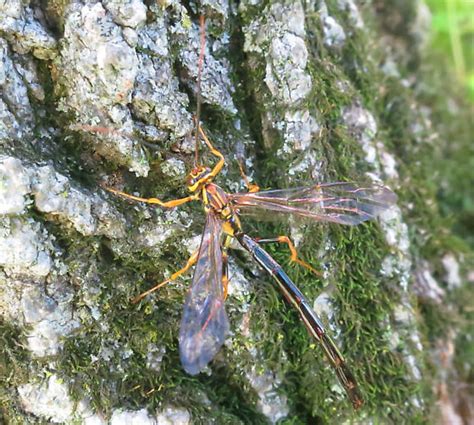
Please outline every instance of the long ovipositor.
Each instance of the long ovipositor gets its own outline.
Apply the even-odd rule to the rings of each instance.
[[[243,247],[249,251],[258,264],[272,276],[278,285],[280,291],[288,302],[296,308],[301,318],[309,332],[321,345],[325,353],[335,370],[337,376],[353,405],[356,409],[362,406],[363,399],[359,391],[355,378],[348,368],[342,355],[333,341],[326,332],[321,320],[311,307],[307,300],[278,263],[258,244],[258,242],[246,234],[241,233],[235,235]]]

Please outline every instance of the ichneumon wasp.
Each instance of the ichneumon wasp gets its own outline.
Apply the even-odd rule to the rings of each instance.
[[[292,260],[313,271],[312,267],[300,259],[290,239],[286,236],[270,239],[255,239],[244,233],[240,220],[241,215],[249,214],[257,218],[266,212],[278,215],[294,215],[312,221],[355,225],[374,218],[396,202],[396,195],[385,186],[374,184],[363,187],[344,182],[315,184],[311,186],[289,189],[261,191],[257,185],[249,183],[241,166],[241,173],[248,189],[245,193],[229,194],[213,182],[226,163],[223,154],[215,148],[202,129],[199,121],[200,99],[199,89],[204,47],[204,18],[201,16],[201,49],[198,68],[198,103],[196,121],[196,139],[195,164],[187,179],[187,188],[190,193],[188,197],[164,202],[156,198],[141,198],[110,188],[106,190],[129,199],[158,205],[165,208],[174,208],[191,201],[201,201],[206,214],[206,222],[199,249],[191,255],[185,266],[176,272],[169,278],[135,298],[135,302],[177,278],[196,264],[193,280],[185,301],[179,336],[180,359],[185,370],[192,375],[199,373],[212,360],[223,344],[230,326],[223,304],[227,296],[228,276],[227,254],[232,240],[236,239],[261,267],[272,276],[283,296],[296,310],[310,334],[321,346],[353,405],[357,410],[363,403],[357,383],[338,348],[326,331],[321,320],[313,310],[310,304],[278,263],[262,248],[262,244],[275,242],[286,243],[290,248]],[[217,163],[211,168],[199,164],[199,142],[203,142],[217,159]]]

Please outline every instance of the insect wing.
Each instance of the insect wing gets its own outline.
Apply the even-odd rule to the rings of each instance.
[[[198,373],[212,360],[223,344],[229,329],[228,319],[224,307],[224,299],[222,281],[222,254],[220,244],[222,229],[222,224],[213,213],[208,213],[192,284],[185,302],[179,337],[179,347],[181,363],[188,374],[194,375]]]
[[[351,183],[341,183],[320,184],[309,187],[277,190],[264,191],[253,193],[238,193],[229,195],[240,214],[248,214],[260,218],[276,218],[283,214],[293,214],[300,217],[318,221],[323,221],[349,225],[355,225],[374,218],[395,203],[397,199],[396,195],[387,187],[376,184],[364,187],[359,187]],[[264,214],[269,211],[277,214]]]

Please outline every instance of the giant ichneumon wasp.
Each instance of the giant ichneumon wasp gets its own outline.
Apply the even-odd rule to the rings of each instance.
[[[298,312],[310,334],[320,343],[339,380],[355,408],[359,408],[363,403],[357,384],[342,355],[331,338],[326,332],[321,320],[303,295],[278,263],[262,248],[262,244],[272,242],[287,243],[292,253],[292,260],[312,270],[311,266],[298,258],[296,251],[289,238],[255,239],[243,232],[239,216],[249,213],[257,217],[264,212],[294,215],[315,221],[354,225],[372,219],[395,203],[397,197],[389,188],[376,184],[361,187],[350,183],[326,183],[291,189],[261,191],[257,185],[251,185],[240,167],[249,192],[230,194],[213,182],[225,164],[224,156],[212,144],[200,126],[199,117],[200,102],[198,94],[198,111],[196,119],[196,150],[195,165],[188,176],[187,185],[190,195],[184,198],[164,202],[156,198],[140,198],[108,187],[109,191],[130,199],[158,205],[165,208],[173,208],[194,200],[202,201],[206,215],[206,223],[199,249],[191,255],[185,266],[166,280],[137,297],[136,301],[180,276],[195,264],[193,280],[185,302],[179,337],[179,348],[182,365],[189,374],[197,374],[212,360],[223,344],[229,329],[228,319],[224,307],[228,282],[227,252],[232,239],[236,239],[251,255],[260,266],[272,276],[284,297]],[[198,151],[200,141],[205,143],[211,152],[218,160],[212,169],[199,164]],[[200,77],[204,48],[204,19],[201,17],[201,48],[198,70],[198,93],[200,85]]]

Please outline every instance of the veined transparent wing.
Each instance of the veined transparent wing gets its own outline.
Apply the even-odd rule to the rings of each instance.
[[[192,284],[186,298],[180,330],[179,341],[180,358],[184,369],[191,375],[197,374],[212,360],[223,344],[229,329],[228,319],[224,307],[224,299],[222,283],[222,254],[220,244],[222,229],[222,222],[216,218],[213,212],[208,212]]]
[[[260,218],[277,218],[282,214],[291,214],[312,220],[330,222],[349,225],[355,225],[374,218],[395,203],[397,199],[396,195],[387,187],[375,184],[360,187],[352,183],[335,183],[319,184],[308,187],[264,191],[253,193],[246,193],[228,194],[240,214],[248,214]]]

